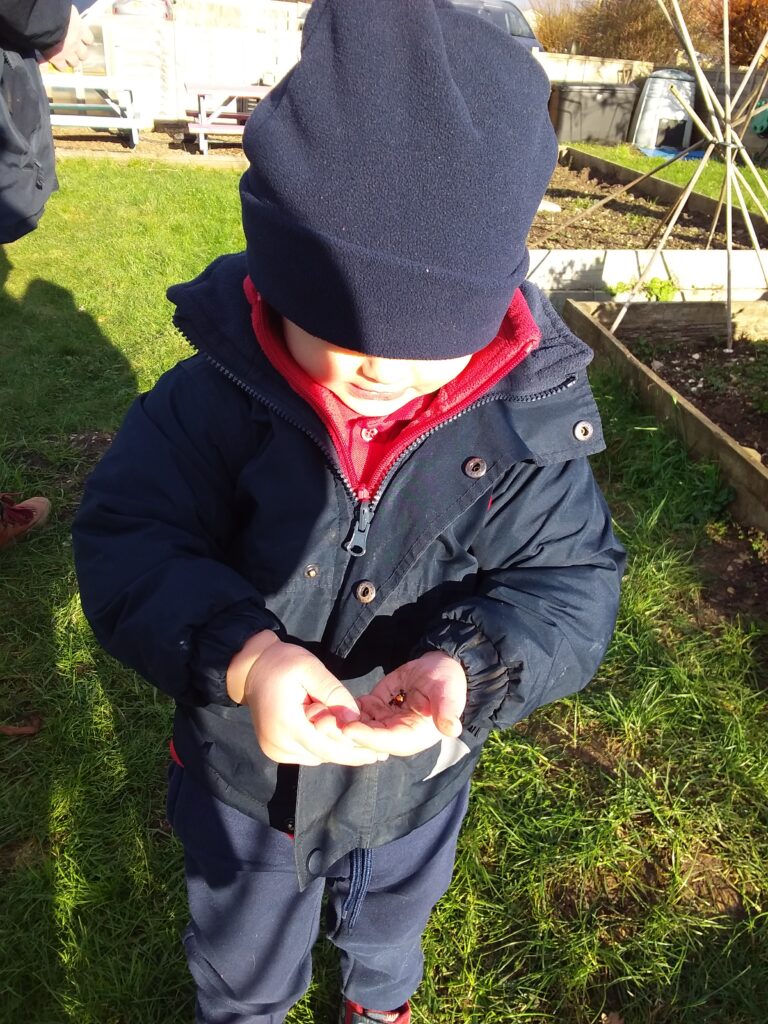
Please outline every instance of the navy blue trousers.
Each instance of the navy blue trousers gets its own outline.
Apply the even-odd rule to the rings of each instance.
[[[288,1011],[306,991],[311,977],[311,949],[319,933],[323,893],[327,892],[327,936],[340,950],[342,990],[346,997],[372,1009],[393,1009],[409,999],[421,981],[423,966],[421,938],[433,906],[447,889],[452,875],[457,837],[467,806],[468,786],[437,816],[407,836],[372,851],[372,870],[367,892],[353,927],[341,914],[350,890],[351,856],[344,857],[301,893],[298,886],[291,838],[218,801],[180,767],[171,766],[167,816],[184,847],[186,877],[191,919],[183,939],[189,967],[197,987],[197,1024],[282,1024]]]

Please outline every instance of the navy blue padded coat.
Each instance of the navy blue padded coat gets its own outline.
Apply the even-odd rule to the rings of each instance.
[[[33,50],[48,50],[66,36],[72,4],[68,0],[46,0],[45,4],[32,0],[4,0],[0,6],[0,244],[13,242],[35,228],[42,214],[46,201],[58,185],[55,173],[55,160],[48,101]]]
[[[246,270],[242,254],[218,259],[196,281],[170,289],[176,324],[200,353],[176,366],[134,404],[108,453],[91,476],[73,533],[84,611],[105,649],[177,700],[173,742],[187,769],[227,803],[263,821],[275,790],[278,766],[260,753],[247,710],[228,699],[225,679],[228,662],[249,636],[267,627],[313,651],[356,694],[367,692],[382,674],[428,648],[442,649],[461,660],[468,674],[469,693],[461,744],[448,739],[419,754],[360,768],[328,765],[300,769],[295,821],[297,870],[303,885],[353,848],[376,846],[402,836],[434,815],[466,784],[489,730],[514,724],[540,705],[580,690],[595,673],[613,632],[624,556],[586,457],[603,447],[599,416],[584,371],[592,352],[570,333],[535,287],[523,288],[543,335],[538,349],[466,411],[412,445],[390,471],[377,497],[363,555],[355,557],[342,546],[356,519],[356,502],[320,419],[273,369],[255,342],[242,283]]]

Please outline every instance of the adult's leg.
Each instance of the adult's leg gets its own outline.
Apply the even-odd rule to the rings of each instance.
[[[306,992],[311,976],[311,948],[317,936],[323,880],[299,893],[291,837],[254,820],[215,799],[184,770],[173,765],[169,791],[169,819],[185,848],[185,869],[191,919],[183,939],[189,967],[197,986],[197,1024],[281,1024],[290,1008]]]
[[[350,892],[349,875],[329,881],[329,937],[341,951],[342,990],[345,997],[369,1009],[384,1010],[395,1009],[407,1001],[419,986],[423,972],[422,935],[433,907],[449,886],[453,870],[457,837],[467,808],[468,786],[437,816],[405,837],[372,850],[372,870],[369,884],[356,921],[351,928],[341,917]]]

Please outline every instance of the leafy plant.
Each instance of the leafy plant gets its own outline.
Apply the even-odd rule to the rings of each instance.
[[[663,302],[673,301],[679,290],[678,282],[673,278],[664,278],[654,277],[642,284],[641,290],[649,300]],[[618,282],[614,285],[605,284],[605,290],[612,296],[631,291],[637,282],[637,278],[628,282]]]
[[[759,560],[765,564],[768,564],[768,534],[762,531],[756,529],[748,530],[749,543],[752,549],[755,553]]]
[[[672,301],[679,292],[679,288],[677,282],[673,279],[667,279],[654,277],[643,284],[642,288],[647,297],[653,301],[667,302]]]

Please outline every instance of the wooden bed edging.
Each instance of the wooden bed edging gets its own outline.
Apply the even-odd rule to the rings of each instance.
[[[742,524],[768,532],[768,471],[751,451],[738,443],[630,352],[622,343],[592,316],[598,303],[567,300],[563,312],[565,321],[573,331],[593,348],[597,359],[609,364],[619,375],[621,379],[635,388],[643,405],[651,411],[678,436],[692,457],[714,461],[719,465],[723,480],[733,489],[735,495],[729,511]]]

